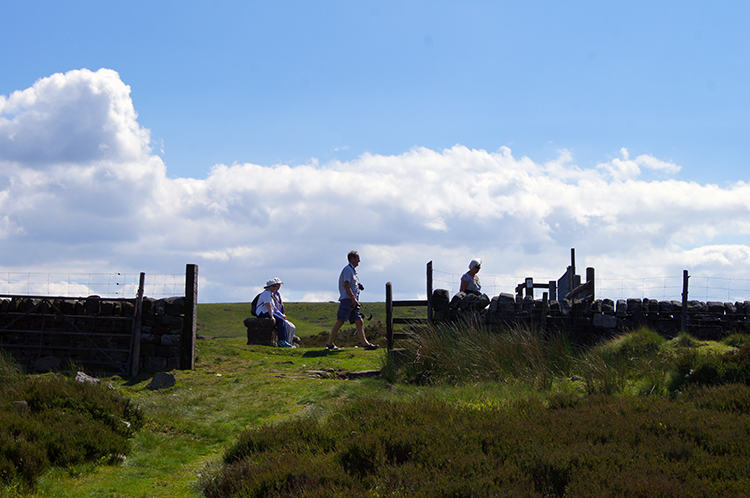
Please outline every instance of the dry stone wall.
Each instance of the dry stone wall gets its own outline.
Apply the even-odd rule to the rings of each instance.
[[[141,324],[140,345],[140,365],[141,369],[152,372],[163,372],[179,369],[182,348],[188,346],[182,344],[182,336],[184,328],[185,312],[184,297],[179,296],[162,299],[157,299],[144,298]]]
[[[667,337],[673,336],[680,332],[682,327],[682,303],[678,301],[661,301],[653,299],[593,300],[573,300],[549,301],[545,313],[543,299],[521,298],[511,294],[502,294],[492,297],[459,293],[450,298],[447,290],[438,289],[433,292],[433,312],[436,320],[477,319],[483,323],[495,325],[524,324],[544,325],[545,330],[566,332],[573,341],[580,343],[590,343],[644,326],[649,327]],[[689,301],[687,305],[687,332],[700,340],[718,340],[732,333],[750,333],[750,301],[736,302],[711,302]]]
[[[0,349],[6,350],[21,364],[31,371],[53,370],[69,360],[86,366],[92,371],[117,372],[129,366],[135,309],[134,300],[120,299],[109,300],[93,296],[85,298],[37,298],[17,296],[0,300]],[[157,299],[144,297],[142,303],[140,339],[139,369],[154,372],[174,370],[180,368],[180,355],[182,350],[185,313],[184,296]]]

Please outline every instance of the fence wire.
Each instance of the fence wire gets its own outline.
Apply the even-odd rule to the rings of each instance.
[[[132,274],[115,272],[111,273],[59,273],[25,272],[0,272],[0,294],[38,296],[81,297],[95,295],[105,298],[125,298],[129,299],[137,297],[140,278],[140,273]],[[145,274],[144,296],[154,298],[160,298],[185,295],[185,274]]]
[[[595,295],[597,299],[610,299],[615,300],[633,298],[682,301],[683,275],[675,276],[645,277],[640,278],[630,277],[595,278]],[[742,302],[750,299],[750,279],[742,279],[712,276],[690,275],[688,283],[688,299],[697,301]],[[527,276],[495,275],[484,275],[480,273],[479,277],[483,292],[491,297],[503,293],[514,294],[516,286],[524,282]],[[433,269],[433,288],[447,288],[452,294],[459,291],[461,274],[454,274]],[[560,277],[534,277],[534,282],[543,284],[555,280]],[[536,295],[541,296],[542,290],[536,290]]]

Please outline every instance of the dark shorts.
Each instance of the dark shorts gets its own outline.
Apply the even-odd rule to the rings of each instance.
[[[348,298],[346,299],[340,300],[340,305],[338,309],[337,316],[337,320],[345,322],[349,321],[349,323],[353,324],[359,321],[363,321],[363,318],[359,310],[360,309],[353,308],[352,300]]]

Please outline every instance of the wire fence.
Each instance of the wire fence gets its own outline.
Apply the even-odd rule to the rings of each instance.
[[[137,296],[140,278],[140,273],[133,274],[119,273],[53,273],[31,272],[0,272],[0,294],[12,295],[73,297],[83,297],[91,295],[97,295],[104,298],[124,298],[131,299]],[[152,298],[160,298],[176,296],[181,296],[185,294],[185,274],[145,274],[144,296]]]
[[[683,275],[673,276],[651,277],[637,278],[631,277],[595,278],[595,295],[597,299],[610,299],[615,300],[633,298],[682,301]],[[688,299],[700,301],[741,302],[750,299],[750,279],[745,279],[709,276],[690,275],[688,287]],[[516,286],[524,282],[527,276],[495,275],[483,275],[479,274],[483,293],[493,296],[503,293],[514,294]],[[459,291],[461,274],[454,274],[433,269],[433,288],[447,288],[452,294]],[[555,281],[560,277],[534,277],[535,283],[545,283]]]

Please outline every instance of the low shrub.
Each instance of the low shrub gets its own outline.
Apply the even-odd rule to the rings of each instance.
[[[68,467],[86,462],[117,461],[129,451],[128,439],[143,423],[142,413],[127,399],[99,385],[77,382],[73,379],[57,375],[39,376],[14,375],[5,380],[0,395],[0,483],[20,482],[27,487],[33,486],[40,475],[50,466]],[[2,371],[14,370],[9,358],[0,361]]]
[[[480,409],[453,406],[430,398],[400,401],[366,398],[357,400],[317,423],[305,418],[249,431],[226,453],[224,466],[205,475],[202,485],[205,496],[212,498],[326,496],[452,497],[457,496],[567,496],[600,497],[633,496],[729,497],[745,494],[750,484],[750,438],[744,413],[750,397],[750,387],[737,385],[731,389],[710,387],[671,400],[661,397],[628,397],[600,395],[572,400],[558,396],[549,405],[531,400]],[[718,405],[710,403],[713,396],[724,400]]]
[[[693,385],[719,385],[731,383],[741,383],[750,386],[750,342],[737,349],[735,349],[723,354],[712,353],[708,354],[699,354],[694,351],[682,351],[675,360],[675,371],[671,380],[670,389],[674,391]]]
[[[750,334],[742,333],[736,333],[728,336],[722,341],[726,345],[738,348],[750,343]]]

